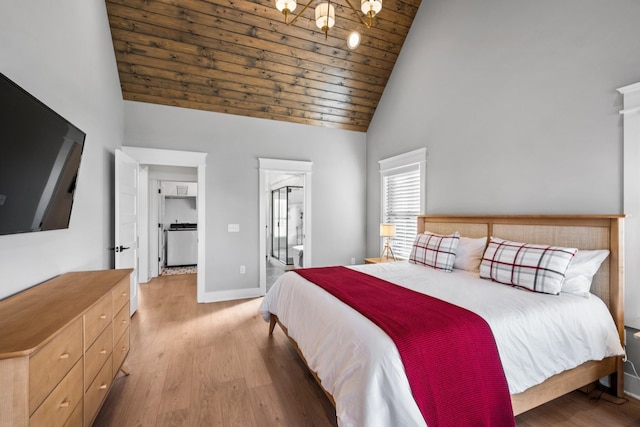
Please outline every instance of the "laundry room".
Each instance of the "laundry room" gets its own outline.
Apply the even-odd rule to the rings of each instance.
[[[163,274],[169,273],[171,269],[191,267],[196,267],[197,260],[197,182],[161,181],[161,212],[162,236],[164,256]]]

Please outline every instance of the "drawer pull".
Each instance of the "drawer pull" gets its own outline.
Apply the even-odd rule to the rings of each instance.
[[[60,405],[60,408],[66,408],[70,406],[70,402],[67,400],[63,401]]]
[[[105,349],[103,349],[98,353],[102,354],[106,354],[107,352],[107,350]]]
[[[121,350],[122,352],[126,352],[127,351],[127,347],[125,346],[123,346]]]
[[[122,324],[126,324],[127,322],[126,318],[125,320],[122,320]]]
[[[64,353],[60,355],[59,359],[69,359],[70,355],[69,353]]]
[[[107,388],[107,384],[104,384],[100,385],[99,389],[104,390]]]
[[[124,297],[128,296],[127,295],[127,293],[126,292],[122,292],[121,296]]]
[[[105,319],[107,318],[106,314],[103,314],[98,317],[101,319]]]

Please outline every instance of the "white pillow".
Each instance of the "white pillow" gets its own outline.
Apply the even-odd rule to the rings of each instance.
[[[565,279],[560,292],[573,294],[588,297],[590,293],[590,289],[593,277],[595,275],[603,261],[609,256],[609,250],[578,250],[570,263],[565,275]]]
[[[485,238],[476,238],[462,237],[461,235],[457,248],[453,268],[474,272],[478,272],[481,260],[486,247],[487,239]]]

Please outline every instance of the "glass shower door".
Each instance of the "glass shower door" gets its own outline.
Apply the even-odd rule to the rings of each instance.
[[[287,265],[293,265],[293,246],[302,244],[302,219],[303,187],[287,186],[272,191],[272,257],[277,259]]]
[[[287,209],[286,196],[286,187],[272,191],[272,256],[284,263],[286,263],[286,255],[287,247],[286,242],[287,222],[286,213]]]

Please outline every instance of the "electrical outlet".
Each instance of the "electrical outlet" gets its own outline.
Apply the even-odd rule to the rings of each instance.
[[[0,206],[4,205],[7,197],[8,196],[0,194]]]
[[[240,274],[244,274],[246,273],[246,269],[244,265],[242,266],[240,266]]]
[[[354,265],[356,264],[356,258],[351,258],[351,264]]]

